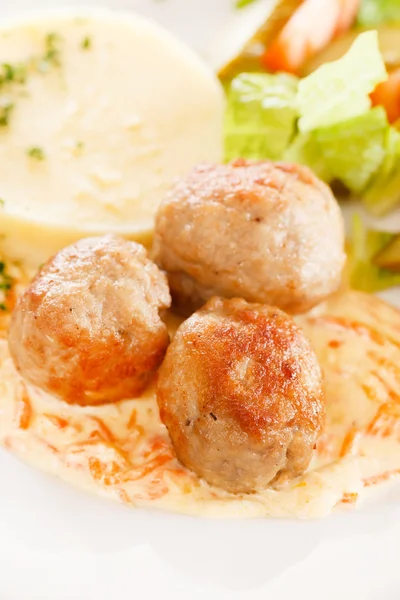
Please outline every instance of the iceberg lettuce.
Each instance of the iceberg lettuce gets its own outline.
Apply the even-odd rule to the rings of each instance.
[[[377,84],[388,78],[383,60],[379,50],[377,31],[369,31],[359,35],[345,55],[336,61],[324,64],[299,82],[296,104],[299,115],[299,130],[303,132],[334,125],[358,116],[368,111],[371,105],[369,94],[373,91]]]
[[[297,91],[298,79],[292,75],[284,74],[271,75],[262,73],[243,73],[232,80],[227,93],[228,101],[225,119],[225,158],[229,160],[241,157],[251,159],[281,159],[284,152],[295,132],[295,126],[297,115],[294,105]]]

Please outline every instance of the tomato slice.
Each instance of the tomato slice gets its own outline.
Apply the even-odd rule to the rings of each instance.
[[[398,68],[391,72],[387,80],[378,85],[371,95],[372,102],[374,106],[379,105],[383,105],[387,113],[388,119],[392,124],[400,118],[400,68]]]
[[[360,4],[360,0],[305,0],[267,50],[262,59],[263,66],[271,71],[285,71],[298,74],[305,62],[325,47],[336,37],[340,35],[350,27],[356,18]]]

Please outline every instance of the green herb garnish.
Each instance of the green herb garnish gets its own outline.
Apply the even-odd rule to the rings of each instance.
[[[92,41],[90,37],[88,36],[87,36],[82,40],[81,44],[81,48],[85,50],[86,50],[90,49],[92,45]]]
[[[238,10],[239,9],[243,8],[255,2],[257,0],[237,0],[235,6]]]
[[[46,35],[45,40],[45,52],[43,56],[39,60],[37,63],[37,67],[40,72],[46,72],[52,67],[61,67],[60,52],[60,43],[62,39],[60,35],[53,32]]]
[[[15,104],[8,100],[9,93],[14,90],[14,86],[20,86],[26,83],[29,72],[47,72],[53,67],[61,67],[60,52],[60,42],[62,39],[60,35],[56,33],[48,33],[45,38],[45,48],[43,56],[39,57],[34,57],[23,62],[9,63],[8,62],[0,63],[0,91],[5,93],[5,97],[0,98],[0,128],[9,126],[11,113],[14,108]],[[17,96],[22,96],[25,90],[16,88]]]
[[[12,112],[14,108],[14,104],[12,103],[6,103],[2,105],[0,105],[0,127],[6,127],[8,126],[10,117]]]
[[[6,272],[6,266],[4,262],[0,262],[0,291],[3,297],[2,300],[5,300],[6,294],[10,291],[12,287],[14,282],[12,277]],[[0,302],[0,311],[7,311],[7,307],[4,301]]]
[[[0,205],[2,208],[5,204],[5,200],[1,198],[0,199]]]
[[[3,63],[0,67],[0,86],[10,83],[24,84],[26,82],[27,72],[25,64],[19,63],[12,64],[10,63]]]
[[[41,161],[45,160],[46,156],[44,151],[42,148],[38,147],[32,147],[27,150],[27,155],[31,158]]]

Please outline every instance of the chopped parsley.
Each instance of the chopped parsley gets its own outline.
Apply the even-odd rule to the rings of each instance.
[[[79,150],[83,150],[84,146],[85,145],[83,141],[78,141],[76,144],[76,149]]]
[[[26,82],[27,72],[26,66],[22,63],[17,63],[13,64],[9,63],[3,63],[0,67],[0,87],[8,83],[12,83],[23,84]]]
[[[45,38],[45,52],[43,56],[38,60],[37,65],[37,69],[41,72],[47,72],[52,67],[61,67],[60,52],[60,42],[63,40],[59,34],[53,32],[47,34]]]
[[[5,200],[2,198],[0,198],[0,207],[4,207],[5,203]]]
[[[237,0],[235,6],[238,10],[239,9],[243,8],[255,2],[257,0]]]
[[[87,36],[82,40],[81,44],[81,48],[85,50],[89,50],[90,49],[92,45],[92,41],[90,37],[88,36]]]
[[[27,154],[29,157],[39,161],[43,161],[46,157],[45,153],[43,149],[39,147],[32,147],[27,150]]]
[[[5,103],[1,105],[0,103],[0,127],[6,127],[8,126],[11,114],[14,108],[14,104],[10,102]]]
[[[16,97],[29,93],[19,87],[26,83],[29,73],[35,72],[46,73],[52,68],[61,67],[60,50],[60,44],[63,38],[58,34],[53,32],[46,34],[44,42],[45,47],[43,56],[30,58],[23,62],[10,63],[8,62],[0,63],[0,93],[4,92],[4,96],[0,97],[0,128],[9,126],[11,114],[15,105],[9,98],[11,91],[16,91]],[[44,159],[41,156],[40,160]]]
[[[0,300],[1,298],[0,307],[0,311],[6,311],[7,307],[5,302],[7,294],[11,289],[13,285],[13,278],[9,275],[8,275],[6,271],[6,267],[5,263],[1,261],[0,264],[0,295],[1,293]]]

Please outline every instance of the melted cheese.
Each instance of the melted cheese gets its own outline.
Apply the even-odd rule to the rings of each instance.
[[[226,517],[286,517],[309,518],[326,516],[332,511],[360,505],[371,493],[382,492],[385,484],[398,480],[400,469],[400,312],[374,297],[356,292],[344,292],[298,320],[313,344],[324,372],[326,393],[327,421],[308,472],[279,491],[269,490],[253,495],[232,495],[210,486],[182,467],[176,459],[166,429],[160,420],[154,390],[150,388],[143,397],[100,407],[69,406],[47,395],[26,387],[16,372],[9,355],[5,338],[7,322],[3,319],[0,341],[0,443],[23,459],[80,487],[134,506],[153,507],[194,515]],[[178,322],[171,317],[171,332],[176,328]]]
[[[6,106],[13,105],[8,115],[9,126],[0,126],[0,235],[0,251],[10,257],[38,264],[62,247],[86,235],[114,231],[147,244],[150,239],[155,209],[173,180],[201,161],[220,161],[222,153],[222,127],[224,103],[222,89],[214,76],[192,52],[155,24],[133,15],[120,15],[104,10],[24,21],[2,26],[0,30],[0,61],[14,67],[22,64],[26,74],[26,83],[10,82],[0,85],[0,118]]]

